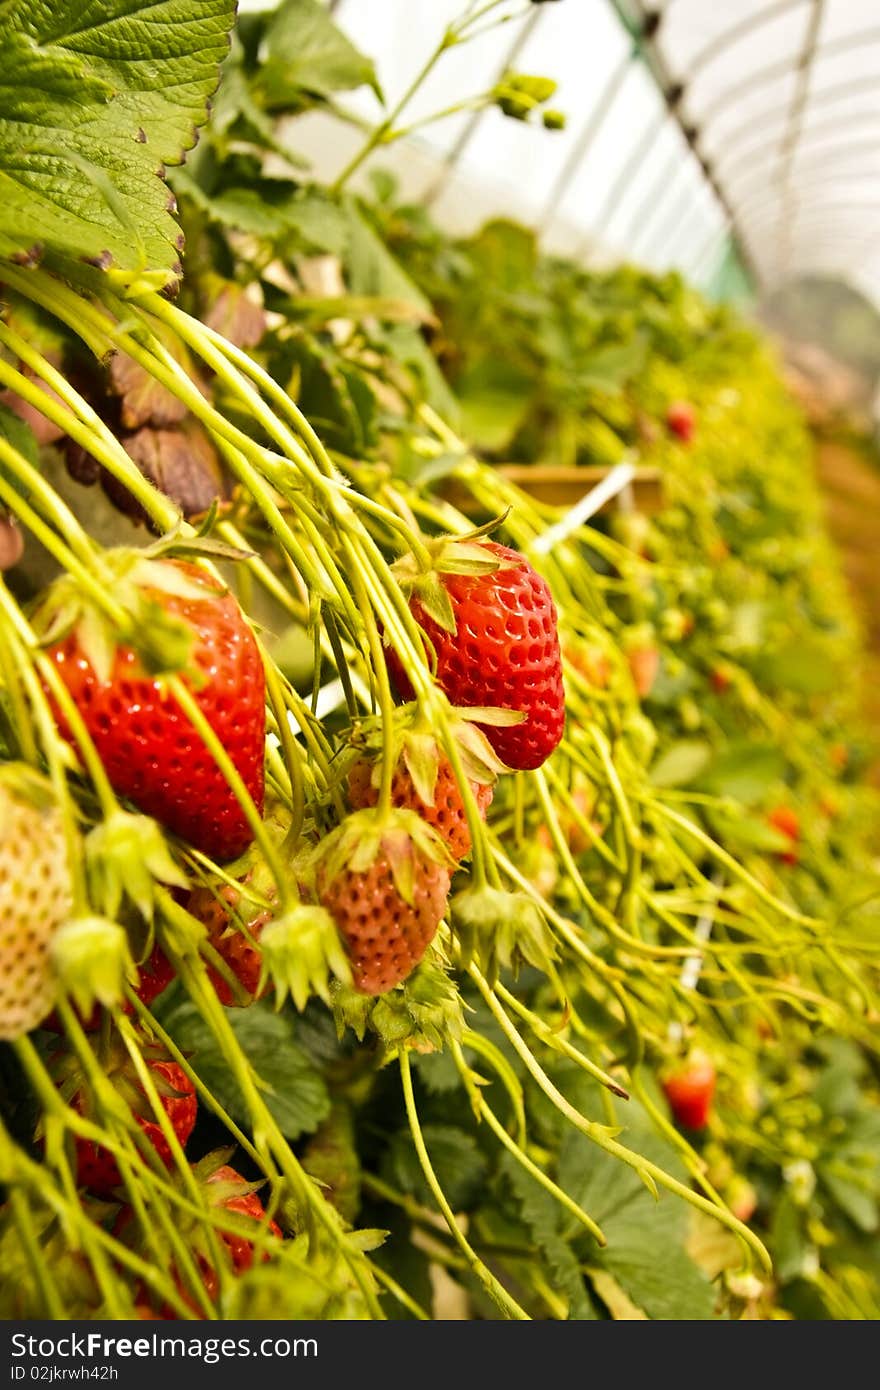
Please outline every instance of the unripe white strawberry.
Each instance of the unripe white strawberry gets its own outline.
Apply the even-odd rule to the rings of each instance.
[[[57,982],[50,958],[50,948],[57,929],[66,920],[71,908],[71,892],[62,819],[50,784],[26,765],[12,763],[0,768],[0,1038],[8,1040],[20,1037],[38,1025],[52,1009],[57,995]]]

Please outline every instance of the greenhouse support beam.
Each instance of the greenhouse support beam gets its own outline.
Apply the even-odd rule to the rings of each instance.
[[[627,242],[632,258],[649,258],[648,248],[655,244],[657,225],[665,228],[667,217],[661,217],[661,213],[665,214],[672,201],[678,205],[680,192],[680,182],[688,166],[686,157],[680,151],[661,172],[664,176],[657,198],[639,221],[634,221]]]
[[[792,227],[796,229],[807,225],[820,231],[827,227],[830,232],[839,222],[838,214],[847,214],[858,213],[880,216],[880,200],[846,199],[837,200],[831,199],[820,204],[794,205],[791,212]],[[768,231],[773,219],[775,203],[768,200],[767,204],[750,217],[750,231],[753,235],[763,229]]]
[[[740,20],[708,42],[694,57],[691,61],[690,73],[691,79],[728,50],[731,46],[760,28],[792,10],[810,2],[810,0],[778,0],[763,9]]]
[[[865,168],[864,162],[854,170],[840,169],[840,162],[856,156],[861,160],[867,155],[877,156],[880,152],[880,142],[876,139],[852,143],[843,139],[839,148],[831,145],[826,152],[833,157],[831,161],[824,160],[819,167],[805,169],[799,174],[798,185],[801,191],[808,188],[825,186],[846,181],[859,186],[862,192],[867,183],[880,175],[880,168],[877,164]],[[748,184],[732,191],[738,200],[737,205],[740,216],[757,200],[759,204],[766,201],[770,180],[766,177],[749,180]]]
[[[758,282],[762,278],[758,263],[740,233],[737,215],[706,156],[700,148],[701,129],[683,120],[682,114],[687,92],[686,86],[675,79],[657,44],[664,12],[648,10],[643,0],[628,0],[629,7],[642,18],[642,37],[638,45],[638,52],[679,124],[686,142],[699,165],[706,182],[729,221],[740,261],[748,274]],[[620,0],[609,0],[626,30],[631,32],[632,18]]]
[[[605,198],[595,219],[574,252],[576,257],[581,255],[594,239],[600,240],[624,194],[632,185],[634,177],[647,159],[663,128],[665,112],[659,121],[652,117],[645,131],[623,163]]]
[[[680,148],[673,151],[660,165],[657,176],[649,186],[647,192],[636,204],[628,221],[625,232],[621,235],[621,243],[632,250],[644,234],[644,230],[655,218],[669,189],[674,183],[682,162],[682,151]]]

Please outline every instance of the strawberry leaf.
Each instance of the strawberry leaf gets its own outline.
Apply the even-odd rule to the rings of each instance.
[[[165,164],[179,163],[205,119],[208,98],[216,87],[234,13],[233,0],[203,0],[197,7],[186,0],[8,0],[3,7],[4,58],[0,86],[0,257],[19,260],[44,255],[48,263],[82,280],[85,262],[103,271],[116,267],[130,280],[151,271],[160,285],[173,284],[179,272],[180,234],[168,208],[169,193],[162,179]]]
[[[296,1039],[296,1020],[290,1013],[276,1014],[270,1003],[256,1002],[246,1009],[231,1008],[225,1011],[230,1025],[256,1073],[265,1085],[266,1104],[285,1136],[290,1139],[313,1132],[329,1113],[330,1101],[325,1082]],[[162,1016],[163,1025],[178,1045],[188,1056],[196,1072],[236,1122],[246,1127],[251,1123],[246,1103],[209,1026],[189,999],[178,999]]]
[[[262,50],[264,57],[260,65],[256,82],[256,95],[266,109],[285,111],[308,105],[311,97],[325,97],[335,92],[350,90],[365,84],[371,86],[381,100],[381,91],[372,61],[361,53],[333,22],[325,6],[318,0],[284,0],[270,20],[263,39]]]

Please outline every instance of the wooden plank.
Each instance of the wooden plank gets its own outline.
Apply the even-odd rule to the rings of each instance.
[[[498,466],[498,472],[539,503],[569,509],[613,471],[611,465],[580,465],[576,466],[508,464]],[[634,509],[650,515],[660,510],[664,504],[662,473],[657,467],[639,466],[630,485]],[[443,496],[466,515],[479,510],[465,487],[451,478],[443,485]],[[599,510],[604,511],[620,505],[618,499],[612,499]]]

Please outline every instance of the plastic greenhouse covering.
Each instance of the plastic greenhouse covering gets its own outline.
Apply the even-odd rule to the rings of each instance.
[[[763,287],[801,273],[843,273],[872,299],[880,299],[880,245],[874,231],[880,203],[870,184],[880,171],[880,89],[875,78],[880,40],[880,14],[873,0],[743,0],[721,5],[699,0],[669,0],[661,6],[606,0],[578,0],[563,4],[513,5],[504,41],[494,31],[448,55],[420,90],[408,114],[413,121],[481,88],[505,67],[551,75],[560,85],[554,101],[566,114],[566,126],[551,140],[538,128],[503,120],[494,111],[456,114],[423,130],[417,138],[376,155],[375,163],[396,170],[408,195],[427,201],[443,224],[464,233],[501,212],[542,228],[548,249],[600,259],[628,256],[653,269],[677,267],[697,283],[709,288],[736,262]],[[333,15],[356,43],[378,55],[379,78],[390,104],[401,94],[446,24],[460,11],[455,0],[337,0]],[[323,114],[297,124],[297,142],[329,169],[356,147],[357,131]],[[348,108],[373,119],[379,113],[375,96],[364,90],[348,100]],[[244,9],[266,8],[259,0],[247,0]]]

